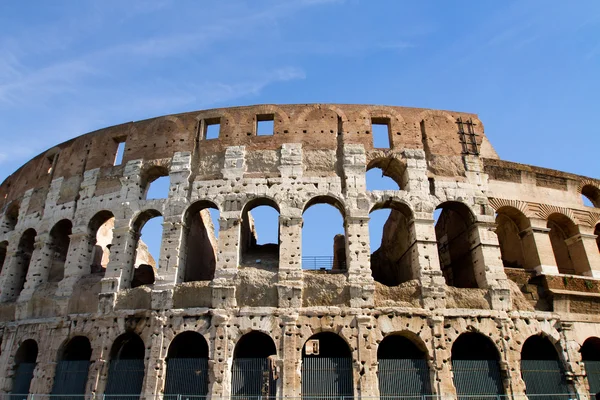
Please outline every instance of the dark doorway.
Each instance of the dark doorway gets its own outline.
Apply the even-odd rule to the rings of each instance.
[[[169,395],[187,395],[206,396],[208,392],[208,345],[203,336],[196,332],[184,332],[176,336],[169,347],[166,363],[167,367],[165,387],[165,397]]]
[[[524,344],[521,353],[521,373],[526,385],[526,395],[536,395],[536,399],[552,399],[552,394],[567,394],[572,392],[570,386],[566,380],[563,367],[555,347],[548,338],[540,335],[536,335],[527,339]],[[564,398],[564,396],[556,396],[556,398]],[[539,398],[538,395],[547,395]]]
[[[69,399],[76,400],[83,399],[85,394],[89,368],[92,351],[88,338],[81,336],[76,336],[70,340],[64,347],[58,357],[52,391],[52,395],[68,395],[63,399],[67,400]]]
[[[276,395],[276,386],[278,377],[276,374],[275,362],[276,348],[272,338],[262,332],[252,331],[242,336],[235,347],[232,369],[232,396],[244,398],[258,397],[265,398],[274,398]]]
[[[105,393],[107,395],[111,395],[111,400],[133,400],[139,397],[142,388],[145,371],[144,365],[145,347],[141,338],[136,333],[125,333],[116,339],[111,349],[107,382]]]
[[[580,350],[582,358],[585,368],[589,385],[590,393],[596,393],[600,392],[600,338],[592,337],[586,340]]]
[[[37,343],[33,340],[29,339],[22,343],[17,351],[15,358],[15,371],[13,377],[11,394],[25,395],[26,396],[29,392],[30,385],[32,380],[38,353],[38,348]]]
[[[378,373],[380,396],[384,397],[407,396],[418,396],[431,395],[430,374],[426,359],[426,352],[418,347],[412,340],[404,336],[398,335],[391,335],[384,338],[378,348],[377,355],[379,367]]]

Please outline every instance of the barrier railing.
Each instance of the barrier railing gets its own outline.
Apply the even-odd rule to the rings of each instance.
[[[334,265],[334,256],[304,256],[301,258],[302,264],[302,269],[307,270],[321,270],[325,271],[330,270],[346,270],[346,264],[345,260],[336,260]]]

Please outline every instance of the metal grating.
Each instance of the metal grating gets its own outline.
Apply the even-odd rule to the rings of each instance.
[[[353,385],[352,359],[348,358],[307,357],[302,360],[302,398],[321,398],[334,397],[341,399],[344,397],[353,398],[354,394]]]
[[[137,400],[141,392],[142,388],[145,371],[144,364],[144,360],[140,359],[134,359],[130,360],[119,360],[111,361],[109,365],[108,377],[105,392],[106,395],[110,395],[110,400]]]
[[[31,381],[33,377],[33,373],[36,365],[35,363],[20,363],[17,367],[15,373],[13,377],[13,386],[11,392],[13,394],[28,394]]]
[[[276,383],[270,360],[265,358],[237,358],[233,360],[232,371],[232,396],[238,398],[261,397],[275,397],[276,391]]]
[[[503,394],[503,388],[501,372],[497,360],[453,360],[452,365],[455,385],[458,398],[477,395],[475,396],[482,399],[493,398]]]
[[[571,388],[565,378],[563,371],[562,366],[558,360],[522,360],[521,363],[522,376],[526,384],[526,391],[527,395],[546,395],[542,399],[551,399],[550,394],[566,394],[571,392]],[[541,399],[536,396],[536,400]]]
[[[186,395],[192,395],[205,396],[208,392],[208,358],[171,358],[167,360],[165,389],[164,391],[165,395],[179,394]]]
[[[90,363],[89,359],[80,361],[61,361],[57,362],[52,392],[53,395],[71,395],[64,398],[67,400],[82,400],[84,397]],[[81,397],[77,396],[71,396],[74,395],[81,395]]]
[[[586,369],[587,377],[589,385],[590,393],[596,393],[600,392],[600,361],[584,361],[585,369]]]
[[[380,395],[388,397],[399,396],[418,396],[431,394],[430,377],[429,369],[426,361],[422,359],[379,359],[378,375]]]

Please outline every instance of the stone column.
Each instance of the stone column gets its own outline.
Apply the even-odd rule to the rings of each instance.
[[[14,356],[17,350],[13,348],[15,341],[15,336],[16,326],[11,327],[5,327],[2,333],[2,338],[0,352],[0,365],[4,366],[0,370],[0,393],[9,393],[12,389],[12,381],[14,373]]]
[[[209,361],[209,392],[212,399],[229,398],[231,391],[231,363],[232,355],[230,350],[227,324],[230,318],[229,315],[221,314],[216,310],[212,317],[211,326],[211,336],[213,340],[213,348],[212,357]]]
[[[440,399],[456,399],[456,390],[453,381],[453,374],[451,368],[451,350],[446,343],[444,331],[444,317],[440,315],[429,317],[428,323],[432,331],[432,342],[433,351],[431,363],[429,366],[432,374],[432,390],[434,395],[438,395]]]
[[[18,301],[21,302],[26,302],[31,298],[36,288],[42,283],[47,282],[50,268],[53,258],[54,252],[50,243],[50,237],[48,233],[45,233],[36,235],[34,249],[32,254],[28,270],[24,287],[19,296]]]
[[[142,389],[142,398],[149,400],[155,399],[156,395],[162,392],[165,384],[166,370],[166,361],[165,363],[166,349],[163,353],[164,333],[164,324],[161,318],[152,318],[152,333],[150,337],[150,342],[149,356],[146,363],[144,383]]]
[[[92,341],[92,358],[93,362],[91,363],[88,374],[88,382],[87,387],[89,388],[87,392],[94,394],[97,398],[104,394],[108,378],[110,358],[110,353],[114,340],[108,333],[109,329],[105,329],[101,337],[94,338]]]
[[[378,361],[377,358],[377,347],[373,333],[373,321],[370,315],[357,315],[356,320],[358,333],[357,338],[358,360],[360,369],[358,372],[359,380],[358,391],[360,398],[379,398],[379,390],[377,370]]]
[[[596,235],[580,233],[569,238],[565,241],[568,247],[570,255],[577,273],[583,275],[595,278],[600,278],[600,253],[596,241]]]
[[[237,201],[228,201],[225,205],[225,210],[220,215],[218,249],[217,260],[214,279],[211,283],[213,291],[213,307],[218,308],[225,308],[236,307],[235,287],[234,281],[239,263],[239,240],[240,234],[239,205]]]
[[[498,329],[501,333],[501,341],[499,344],[503,350],[500,354],[500,367],[503,377],[503,384],[505,395],[523,398],[526,396],[525,390],[525,383],[521,376],[520,362],[521,360],[521,353],[511,348],[511,343],[513,340],[511,331],[512,325],[512,321],[508,318],[497,318],[496,321]]]
[[[301,395],[301,352],[296,350],[299,332],[297,328],[297,324],[298,314],[283,314],[281,318],[283,325],[281,340],[281,358],[283,362],[280,370],[281,392],[277,393],[278,397],[299,398]]]
[[[375,285],[371,274],[370,263],[370,253],[368,223],[369,219],[368,215],[346,215],[345,220],[346,246],[346,261],[350,294],[350,303],[351,307],[370,307],[374,306],[374,299]]]
[[[549,235],[550,230],[546,225],[546,221],[532,218],[530,219],[531,227],[520,233],[522,240],[526,261],[526,265],[532,265],[538,274],[557,274],[559,273]]]
[[[589,393],[589,389],[586,380],[586,372],[584,368],[582,368],[582,359],[579,345],[576,340],[573,330],[573,322],[562,321],[560,329],[560,348],[562,349],[563,357],[559,357],[564,361],[565,372],[567,380],[571,382],[576,393],[583,398],[587,397]]]
[[[9,241],[4,263],[4,265],[0,273],[0,302],[6,302],[15,299],[19,294],[15,291],[20,288],[15,288],[19,271],[20,273],[21,266],[17,257],[18,249],[18,244],[19,238],[15,238],[15,240]]]
[[[64,276],[58,286],[56,295],[60,297],[70,297],[73,292],[74,286],[81,277],[89,275],[91,272],[92,257],[94,245],[96,240],[88,232],[87,226],[79,226],[72,229],[73,233],[69,235],[70,241],[67,257],[65,263]]]
[[[279,250],[279,259],[278,282],[277,286],[280,308],[295,308],[302,307],[302,289],[303,285],[302,254],[301,243],[302,245],[302,210],[298,209],[294,209],[289,215],[280,215],[279,220],[280,243]]]

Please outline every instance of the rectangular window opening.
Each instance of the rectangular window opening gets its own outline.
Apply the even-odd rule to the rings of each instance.
[[[217,139],[219,138],[220,132],[221,123],[220,122],[220,118],[215,118],[217,119],[209,119],[205,120],[205,128],[204,137],[206,140]]]
[[[265,114],[263,115],[257,115],[256,119],[257,123],[256,128],[257,136],[269,136],[274,134],[274,114]]]
[[[117,151],[115,156],[114,165],[116,166],[122,164],[125,147],[125,141],[121,139],[115,139],[115,142],[116,140],[118,144]]]
[[[374,118],[372,121],[373,148],[387,149],[391,148],[390,147],[390,125],[388,119],[382,119]]]

